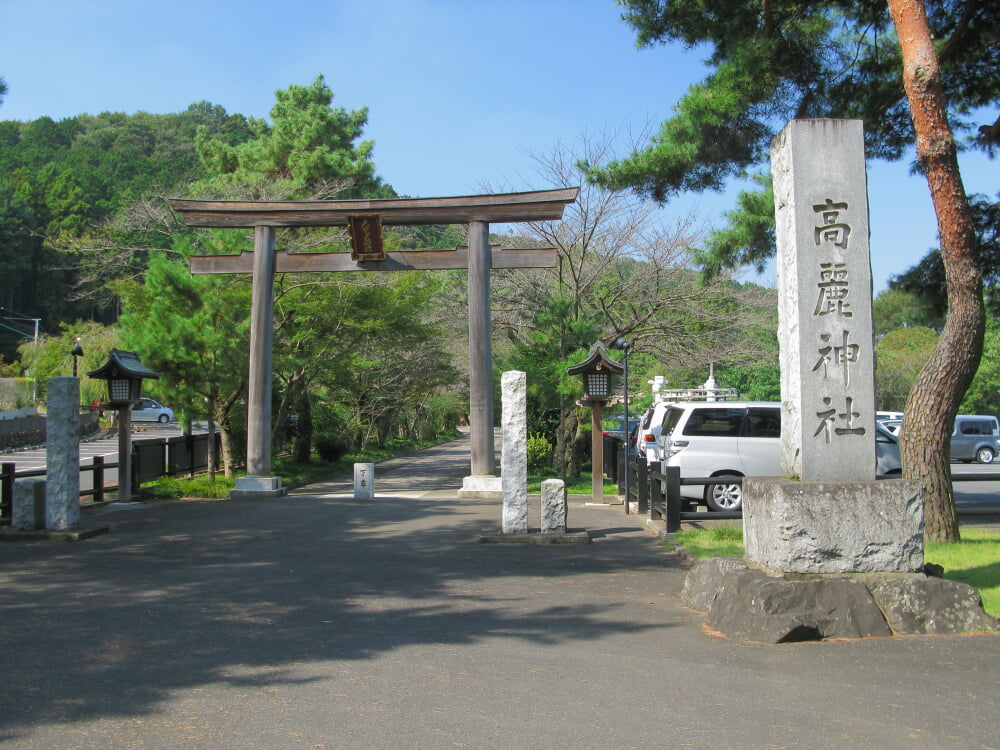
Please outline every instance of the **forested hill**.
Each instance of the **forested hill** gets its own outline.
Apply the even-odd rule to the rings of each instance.
[[[178,114],[122,113],[83,114],[56,122],[46,116],[30,122],[0,121],[0,305],[23,315],[41,319],[48,332],[56,332],[60,322],[82,318],[111,323],[116,312],[82,293],[76,258],[64,250],[103,223],[127,202],[149,193],[174,194],[190,182],[210,176],[196,152],[195,139],[200,128],[210,137],[235,146],[252,138],[255,132],[246,116],[227,113],[223,107],[201,101]],[[5,329],[0,339],[0,352],[8,362],[16,349],[17,336]]]

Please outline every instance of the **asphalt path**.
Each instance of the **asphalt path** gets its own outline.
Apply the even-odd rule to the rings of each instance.
[[[643,519],[614,506],[569,505],[569,526],[590,532],[593,544],[527,546],[476,543],[481,531],[499,524],[499,501],[457,498],[462,476],[469,470],[468,439],[376,465],[375,502],[355,503],[346,477],[305,487],[284,498],[240,501],[182,501],[93,508],[84,512],[85,525],[107,525],[109,533],[79,542],[0,543],[0,744],[7,750],[229,748],[421,748],[575,748],[756,748],[920,750],[1000,747],[1000,635],[889,638],[773,646],[737,643],[706,630],[703,616],[679,603],[687,564],[646,531]]]

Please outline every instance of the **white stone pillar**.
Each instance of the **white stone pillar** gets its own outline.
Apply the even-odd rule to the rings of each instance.
[[[501,377],[502,409],[501,419],[502,431],[501,481],[503,502],[502,515],[502,533],[528,533],[527,508],[527,440],[526,411],[526,374],[521,371],[507,371]]]
[[[354,500],[361,502],[370,502],[374,500],[374,463],[354,463]]]
[[[29,531],[43,529],[45,525],[45,504],[46,482],[43,478],[28,478],[14,482],[12,501],[12,528],[16,530]]]
[[[541,533],[565,533],[567,529],[567,500],[564,481],[557,479],[546,479],[541,484]]]
[[[79,474],[79,378],[65,376],[48,379],[48,394],[46,426],[46,528],[54,530],[67,530],[78,526],[80,519],[79,490],[80,485]]]
[[[875,478],[874,342],[871,309],[872,287],[869,247],[869,226],[863,128],[860,120],[815,119],[791,121],[772,142],[772,170],[775,196],[782,408],[782,475],[802,480],[870,480]]]

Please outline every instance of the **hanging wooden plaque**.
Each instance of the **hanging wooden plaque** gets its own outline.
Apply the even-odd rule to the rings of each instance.
[[[352,250],[352,260],[357,261],[384,261],[385,257],[380,216],[376,214],[364,214],[347,216],[347,221]]]

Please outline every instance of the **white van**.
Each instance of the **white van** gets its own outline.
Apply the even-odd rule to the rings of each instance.
[[[780,476],[780,442],[781,410],[779,402],[690,402],[670,404],[664,414],[659,442],[660,454],[668,466],[680,466],[682,477],[753,476]],[[704,486],[681,486],[681,495],[693,499],[702,499],[712,511],[739,511],[742,503],[742,487],[736,483]],[[881,426],[876,424],[876,446],[877,472],[879,476],[893,476],[901,473],[898,443],[895,437]]]

